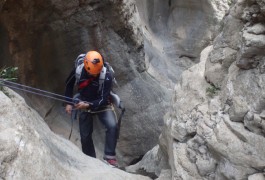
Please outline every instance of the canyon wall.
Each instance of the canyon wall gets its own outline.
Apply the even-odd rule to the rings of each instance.
[[[225,17],[223,22],[222,29],[211,45],[204,49],[201,53],[200,63],[193,66],[183,73],[180,81],[175,87],[172,106],[165,117],[165,128],[161,134],[159,146],[147,153],[141,162],[136,165],[129,167],[128,170],[135,172],[145,169],[149,173],[153,172],[158,176],[164,177],[166,176],[175,179],[236,179],[261,180],[265,179],[264,175],[265,159],[265,140],[264,136],[265,130],[265,116],[264,118],[265,98],[264,54],[265,38],[264,24],[265,16],[264,11],[265,1],[259,0],[238,0],[231,8]]]
[[[116,73],[116,78],[119,84],[115,89],[121,97],[126,107],[126,112],[123,120],[117,152],[126,165],[134,159],[140,157],[147,151],[156,145],[163,126],[163,117],[170,104],[173,92],[174,84],[180,80],[180,76],[183,71],[199,61],[199,53],[206,45],[212,41],[221,20],[228,8],[228,3],[224,1],[180,1],[176,0],[162,1],[106,0],[102,1],[94,0],[76,0],[72,1],[51,0],[47,1],[39,0],[32,1],[22,0],[18,2],[14,0],[2,0],[0,18],[1,48],[0,52],[1,57],[0,66],[14,65],[19,67],[19,82],[27,85],[62,94],[64,89],[64,82],[69,72],[73,66],[73,62],[78,54],[93,49],[99,50],[112,65]],[[56,103],[48,99],[28,94],[22,94],[30,105],[36,109],[48,124],[51,129],[67,138],[69,134],[70,120],[63,112],[63,108],[60,103]],[[78,130],[76,125],[71,139],[75,144],[80,145]],[[98,148],[102,148],[102,138],[105,131],[99,131],[100,136],[96,135],[98,144]]]

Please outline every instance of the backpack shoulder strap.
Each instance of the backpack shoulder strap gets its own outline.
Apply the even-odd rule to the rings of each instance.
[[[103,84],[106,76],[107,69],[104,65],[99,76],[99,87],[98,91],[99,93],[102,89]]]
[[[86,54],[81,54],[76,58],[75,63],[75,68],[76,68],[75,72],[76,84],[80,82],[79,81],[81,76],[82,70],[84,66],[84,65],[83,61]]]
[[[82,72],[82,70],[84,66],[83,62],[82,64],[78,65],[76,68],[75,73],[76,83],[79,83]]]
[[[115,78],[115,74],[114,76],[115,72],[114,69],[112,67],[108,62],[104,62],[104,66],[105,65],[107,69],[110,73],[112,77],[112,79],[114,83],[114,84],[118,86],[118,84]]]
[[[83,63],[84,57],[85,59],[86,54],[81,54],[76,58],[75,63],[75,68],[78,68],[76,67]]]

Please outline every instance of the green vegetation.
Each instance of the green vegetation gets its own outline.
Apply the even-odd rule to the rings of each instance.
[[[5,67],[1,69],[0,70],[0,78],[5,79],[3,80],[16,81],[17,79],[17,72],[18,68],[16,67]]]
[[[209,86],[211,87],[206,88],[206,92],[208,96],[212,98],[213,97],[217,94],[218,91],[220,91],[220,88],[213,85]]]
[[[8,93],[4,91],[3,86],[1,86],[1,79],[2,79],[10,81],[17,81],[18,77],[17,79],[18,75],[17,72],[18,68],[16,67],[4,67],[0,69],[0,91],[3,91],[8,97],[9,95]]]
[[[228,5],[230,6],[234,4],[234,0],[227,0]]]

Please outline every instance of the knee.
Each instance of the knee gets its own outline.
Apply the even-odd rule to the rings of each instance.
[[[107,128],[108,131],[116,132],[117,130],[117,125],[115,124],[110,124]]]

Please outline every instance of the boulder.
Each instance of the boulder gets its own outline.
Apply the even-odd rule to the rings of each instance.
[[[138,175],[130,174],[116,168],[113,168],[102,162],[101,160],[89,157],[84,154],[72,143],[64,138],[57,135],[51,131],[45,122],[36,111],[28,106],[22,97],[8,88],[4,88],[0,93],[1,102],[0,103],[0,165],[0,179],[27,179],[31,180],[40,179],[91,179],[108,179],[119,180],[129,179],[133,180],[137,179],[141,180],[150,178]]]

